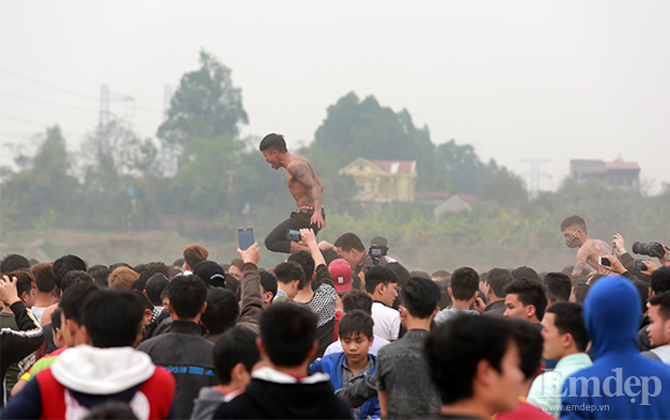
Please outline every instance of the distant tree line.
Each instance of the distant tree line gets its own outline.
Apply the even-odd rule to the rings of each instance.
[[[118,120],[94,129],[87,137],[80,153],[69,152],[59,126],[48,127],[34,156],[16,155],[16,168],[1,168],[0,222],[5,230],[60,228],[108,230],[160,229],[162,215],[196,218],[209,217],[233,227],[242,219],[248,223],[260,223],[279,210],[287,213],[293,205],[284,180],[265,163],[258,149],[259,138],[239,138],[239,125],[249,122],[243,106],[241,90],[232,84],[231,71],[210,54],[200,52],[200,69],[185,73],[171,102],[166,121],[156,130],[162,150],[149,138],[143,139]],[[428,127],[416,128],[407,109],[396,112],[380,105],[372,95],[361,100],[352,91],[331,105],[311,144],[293,152],[307,156],[313,163],[325,188],[324,199],[328,209],[328,224],[347,230],[346,224],[368,223],[368,228],[384,229],[396,240],[477,243],[493,242],[513,246],[555,245],[558,220],[572,213],[580,213],[597,229],[637,219],[630,231],[647,238],[655,232],[670,232],[667,215],[670,205],[668,195],[652,198],[599,188],[589,188],[566,181],[555,193],[544,193],[530,203],[522,179],[493,160],[482,162],[471,145],[449,141],[436,145],[431,138]],[[357,189],[352,179],[338,174],[338,170],[359,157],[380,160],[417,160],[417,190],[471,194],[481,200],[474,212],[454,214],[436,222],[428,209],[410,204],[389,205],[385,210],[364,208],[352,199]]]

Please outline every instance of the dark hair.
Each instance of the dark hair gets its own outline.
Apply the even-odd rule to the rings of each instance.
[[[260,282],[262,287],[265,292],[271,292],[273,297],[277,295],[277,279],[274,274],[264,270],[259,271],[260,277]]]
[[[524,306],[533,305],[535,308],[535,313],[539,321],[542,320],[547,304],[547,299],[544,287],[542,284],[532,280],[524,279],[515,279],[504,287],[505,294],[518,294],[518,299]]]
[[[377,246],[388,247],[388,242],[387,238],[380,236],[376,236],[371,239],[371,246],[375,245]]]
[[[242,270],[244,265],[244,261],[240,258],[235,258],[231,260],[230,266],[234,266],[238,268],[241,272]]]
[[[281,153],[286,153],[287,151],[286,143],[284,138],[282,135],[274,133],[270,133],[263,138],[259,146],[260,151],[264,151],[269,149],[276,150]]]
[[[91,407],[90,411],[81,420],[137,420],[138,418],[127,403],[116,400],[108,400],[107,402]]]
[[[239,302],[240,298],[240,280],[237,279],[229,273],[225,273],[225,288],[231,291]]]
[[[275,276],[277,277],[277,281],[286,284],[299,279],[301,285],[305,283],[305,274],[303,269],[297,262],[291,261],[281,263],[275,267],[274,272]]]
[[[563,301],[568,301],[572,290],[572,283],[569,276],[558,272],[550,272],[544,278],[544,283],[546,287],[546,292],[548,300],[552,302]]]
[[[172,266],[178,267],[182,267],[185,261],[185,259],[183,258],[177,258],[172,264]]]
[[[93,279],[87,272],[78,270],[74,270],[69,272],[61,279],[61,290],[63,291],[70,287],[74,284],[84,282],[93,283]]]
[[[111,272],[110,268],[104,265],[95,265],[88,268],[87,272],[90,274],[93,279],[94,283],[102,287],[108,287],[108,277]]]
[[[0,273],[7,273],[12,272],[18,270],[29,270],[31,266],[30,261],[25,257],[19,254],[8,254],[0,263]]]
[[[520,319],[510,319],[513,326],[514,333],[517,339],[517,343],[519,347],[519,354],[521,362],[520,368],[523,373],[526,380],[533,378],[541,363],[544,340],[538,328],[534,325]]]
[[[401,300],[402,304],[409,312],[413,317],[425,319],[431,316],[435,310],[441,294],[439,287],[431,279],[418,278],[414,277],[409,279],[407,285],[401,290]]]
[[[218,340],[213,350],[213,358],[215,371],[220,385],[228,385],[232,380],[231,373],[233,369],[238,363],[242,363],[248,372],[251,373],[253,367],[260,359],[260,355],[256,342],[257,335],[250,329],[238,326],[227,332]]]
[[[576,347],[579,352],[585,352],[589,340],[582,311],[581,304],[570,302],[558,302],[547,309],[547,313],[551,313],[555,314],[554,324],[561,334],[570,333],[575,343]]]
[[[395,273],[390,269],[383,266],[371,266],[367,271],[365,278],[366,283],[365,285],[365,289],[368,293],[373,294],[379,284],[383,284],[387,287],[389,283],[397,283],[397,277]]]
[[[325,250],[321,250],[321,252],[325,260],[326,264],[327,265],[328,265],[334,260],[339,258],[339,256],[336,250],[334,249],[329,249]]]
[[[407,282],[410,277],[410,272],[402,265],[398,262],[392,262],[385,265],[385,267],[391,270],[395,273],[399,287],[403,287]]]
[[[574,294],[576,302],[581,305],[584,301],[587,295],[590,288],[590,286],[585,282],[579,282],[574,284],[573,288],[574,290]]]
[[[427,279],[431,279],[431,277],[429,273],[425,271],[421,270],[412,270],[412,271],[408,273],[410,278],[411,277],[422,278]]]
[[[373,337],[373,333],[374,321],[370,315],[361,310],[355,310],[346,313],[340,320],[338,326],[339,338],[348,338],[352,335],[356,337],[362,334],[369,339]]]
[[[666,322],[670,317],[670,292],[663,292],[665,293],[658,294],[654,296],[648,301],[651,306],[659,306],[659,314]]]
[[[78,270],[81,271],[86,271],[87,267],[85,262],[79,257],[75,255],[69,254],[70,255],[65,255],[57,259],[52,265],[52,272],[54,281],[57,287],[62,290],[61,282],[64,276],[70,271]]]
[[[51,327],[54,332],[54,334],[57,329],[61,329],[61,313],[62,313],[61,309],[57,307],[52,313],[51,316]]]
[[[660,267],[651,274],[651,291],[655,293],[655,294],[659,294],[670,290],[670,267]]]
[[[51,263],[41,263],[36,265],[32,266],[30,270],[33,275],[35,279],[35,283],[36,287],[40,292],[44,293],[48,293],[53,292],[54,288],[56,287],[51,270]]]
[[[646,304],[649,298],[650,290],[649,284],[642,281],[634,277],[631,280],[636,288],[639,294],[641,306],[642,313],[646,312],[647,308]]]
[[[454,271],[451,278],[451,285],[450,285],[454,298],[463,301],[471,299],[479,288],[479,275],[475,270],[469,267],[461,267]]]
[[[59,303],[59,306],[65,318],[73,321],[78,325],[82,325],[83,318],[82,316],[84,304],[88,296],[99,291],[99,288],[91,282],[81,282],[72,285],[62,293]]]
[[[361,240],[356,234],[349,232],[342,234],[335,242],[333,246],[341,248],[344,252],[348,252],[352,249],[356,249],[357,251],[362,252],[366,250],[366,249]]]
[[[317,320],[316,315],[304,306],[289,302],[280,302],[273,305],[263,311],[260,318],[260,325],[262,342],[269,359],[274,365],[288,367],[298,366],[306,360],[315,343]]]
[[[141,292],[145,289],[145,285],[149,278],[151,278],[154,274],[159,273],[167,278],[170,272],[170,268],[162,262],[153,262],[146,264],[141,264],[134,267],[133,269],[141,275],[136,282],[134,288]]]
[[[149,299],[154,305],[158,306],[162,306],[161,292],[166,288],[169,283],[167,279],[162,273],[156,273],[150,277],[145,284],[144,291]]]
[[[235,325],[239,310],[239,305],[236,296],[230,290],[219,287],[215,287],[208,290],[206,297],[207,307],[201,318],[202,322],[207,329],[209,334],[216,334],[224,332]]]
[[[561,231],[572,227],[576,227],[582,230],[585,234],[587,233],[585,220],[579,216],[573,215],[563,220],[561,224]]]
[[[373,300],[368,294],[361,291],[355,290],[351,290],[342,297],[342,304],[344,313],[348,313],[355,310],[361,310],[366,313],[370,315],[372,314],[372,308]]]
[[[292,261],[298,263],[303,269],[305,276],[305,281],[301,283],[301,287],[305,287],[311,283],[313,276],[315,268],[315,263],[310,253],[306,251],[299,251],[291,254],[287,260],[288,261]]]
[[[511,275],[514,280],[519,279],[525,279],[535,281],[541,283],[541,279],[537,272],[533,269],[527,266],[522,266],[515,269],[511,272]]]
[[[446,278],[451,276],[451,275],[448,271],[444,270],[437,270],[431,274],[431,279],[436,277],[441,278]]]
[[[177,276],[166,287],[168,297],[171,305],[176,315],[180,318],[192,319],[196,317],[201,311],[206,299],[207,291],[206,284],[197,275]]]
[[[31,293],[32,285],[34,281],[34,276],[28,271],[20,269],[5,274],[11,279],[16,276],[17,282],[16,286],[17,292],[17,296],[20,298],[24,292],[30,295]]]
[[[460,316],[458,322],[450,321],[441,324],[431,332],[425,343],[425,352],[431,378],[438,390],[443,404],[450,404],[473,396],[474,391],[472,383],[480,360],[487,360],[496,371],[502,372],[501,363],[512,339],[516,340],[512,332],[512,324],[509,320],[500,318],[480,316]]]
[[[144,308],[142,303],[134,292],[110,288],[95,292],[88,297],[83,309],[83,322],[94,346],[103,348],[132,346],[136,340],[141,328],[144,312]]]
[[[192,270],[198,263],[207,259],[209,255],[209,251],[201,245],[197,244],[193,244],[186,247],[183,253],[184,259]]]
[[[493,268],[486,274],[485,278],[485,282],[490,285],[493,292],[497,297],[502,298],[505,296],[504,287],[513,280],[512,274],[508,270],[501,268]]]
[[[440,290],[441,294],[440,299],[438,302],[438,306],[441,310],[450,307],[452,304],[451,298],[448,292],[449,283],[445,281],[436,282]]]

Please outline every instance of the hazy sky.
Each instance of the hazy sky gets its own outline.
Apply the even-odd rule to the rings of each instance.
[[[198,68],[198,53],[202,47],[232,69],[233,84],[241,88],[250,123],[241,134],[260,136],[273,131],[285,134],[290,145],[311,142],[330,105],[352,90],[361,98],[373,94],[381,104],[397,111],[407,107],[417,126],[428,125],[434,143],[450,141],[473,144],[482,159],[494,158],[521,175],[531,168],[523,159],[550,159],[541,169],[553,176],[541,182],[544,189],[553,188],[567,174],[570,158],[617,159],[636,161],[641,165],[643,182],[670,182],[670,10],[670,1],[353,1],[68,1],[48,2],[0,0],[0,142],[35,144],[34,135],[57,122],[75,151],[84,135],[97,125],[101,84],[106,83],[114,93],[133,96],[135,105],[119,100],[111,101],[111,112],[130,119],[141,136],[154,136],[162,117],[165,84],[176,87],[184,73]],[[0,149],[0,163],[9,163],[7,149]]]

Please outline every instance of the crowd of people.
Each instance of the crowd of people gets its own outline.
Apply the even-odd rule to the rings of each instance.
[[[238,256],[227,264],[211,259],[206,247],[196,243],[185,248],[182,257],[168,265],[164,263],[89,265],[76,255],[65,255],[52,262],[38,262],[17,254],[6,255],[0,263],[2,399],[2,419],[66,418],[291,419],[373,419],[377,418],[518,419],[585,418],[670,419],[670,262],[667,248],[653,244],[637,249],[651,257],[636,261],[618,233],[608,242],[588,237],[585,220],[572,215],[560,226],[568,247],[578,248],[575,265],[544,273],[527,266],[491,268],[481,273],[468,266],[433,272],[411,271],[387,254],[388,241],[379,235],[371,240],[371,249],[383,249],[382,256],[368,250],[357,233],[344,233],[332,243],[318,242],[313,229],[301,228],[298,242],[281,247],[292,252],[277,267],[260,268],[259,244],[237,250]]]

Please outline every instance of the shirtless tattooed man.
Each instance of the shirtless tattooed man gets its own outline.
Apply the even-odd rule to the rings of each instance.
[[[282,167],[286,169],[286,178],[289,189],[296,202],[297,210],[291,213],[290,217],[281,223],[266,236],[265,245],[268,250],[276,252],[291,253],[302,250],[309,251],[306,247],[286,238],[287,230],[298,230],[302,228],[311,228],[316,233],[325,226],[325,214],[322,204],[322,194],[323,188],[309,160],[301,156],[291,154],[287,150],[283,136],[272,133],[264,137],[260,144],[260,149],[268,163],[276,170]]]
[[[590,238],[587,233],[586,224],[583,218],[574,215],[567,218],[562,222],[561,227],[565,240],[566,245],[570,248],[579,248],[577,255],[577,261],[571,275],[584,275],[583,270],[587,262],[596,272],[601,272],[601,268],[598,261],[600,256],[607,256],[613,253],[611,248],[608,244],[601,240]]]

